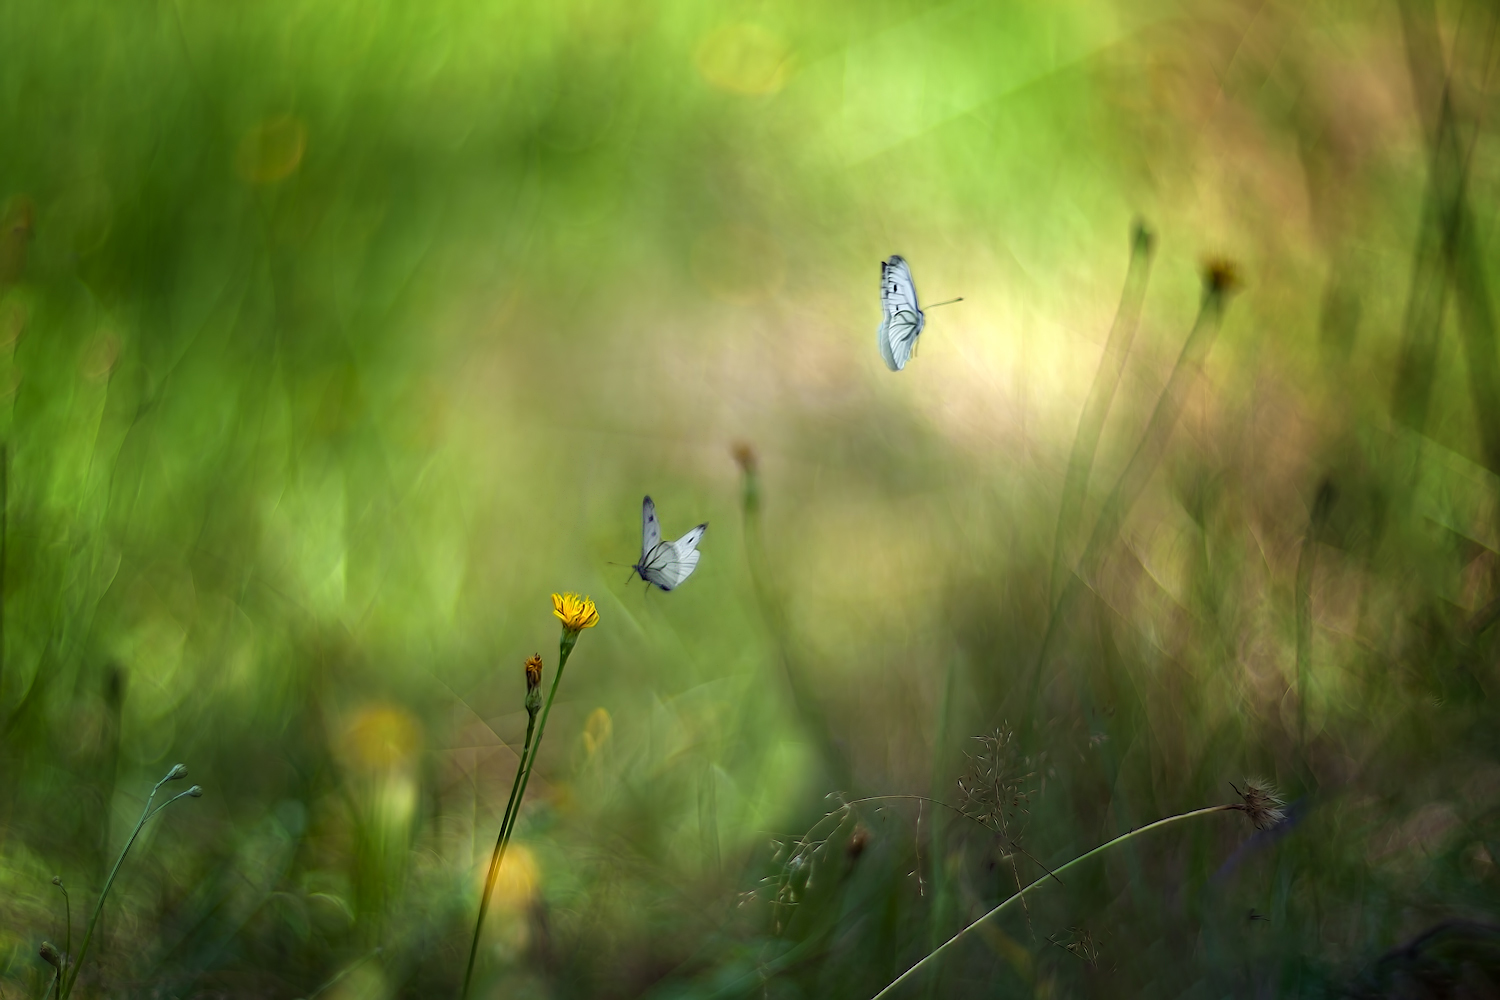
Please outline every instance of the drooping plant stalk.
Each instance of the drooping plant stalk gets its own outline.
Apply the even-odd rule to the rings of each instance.
[[[64,976],[60,996],[64,1000],[69,996],[76,982],[91,941],[93,933],[101,915],[103,906],[122,864],[142,829],[151,818],[171,804],[183,797],[201,797],[202,788],[196,784],[153,809],[154,797],[163,785],[187,776],[187,767],[178,763],[154,786],[146,801],[142,814],[130,836],[123,847],[102,888],[84,934],[77,957],[71,961],[71,973]]]
[[[972,922],[913,965],[875,995],[871,1000],[882,1000],[890,995],[904,982],[958,943],[983,923],[994,918],[1038,887],[1050,877],[1059,877],[1075,866],[1150,831],[1182,821],[1215,813],[1231,811],[1248,811],[1246,805],[1235,803],[1212,806],[1168,817],[1121,835],[1062,865],[1051,876],[1045,875],[1039,877]]]

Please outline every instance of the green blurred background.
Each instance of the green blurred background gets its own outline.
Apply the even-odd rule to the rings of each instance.
[[[901,996],[1487,996],[1500,989],[1500,727],[1493,605],[1500,588],[1500,393],[1490,296],[1500,172],[1491,120],[1496,12],[1484,5],[1007,0],[1003,3],[380,0],[13,0],[0,8],[0,431],[5,447],[0,727],[0,992],[39,997],[50,979],[36,948],[66,935],[57,874],[71,891],[74,941],[152,783],[179,760],[206,791],[153,819],[123,867],[78,987],[88,997],[454,997],[524,723],[522,659],[537,650],[555,667],[554,590],[592,594],[602,618],[574,653],[482,943],[475,996],[864,998],[1023,882],[1149,820],[1234,798],[1247,775],[1276,781],[1292,818],[1261,834],[1233,812],[1140,838],[989,926]],[[1139,444],[1201,303],[1203,259],[1229,258],[1241,285],[1145,489],[1062,615],[1051,615],[1054,535],[1071,442],[1121,295],[1136,216],[1158,237],[1141,319],[1093,464],[1079,538],[1086,537]],[[1006,724],[1015,730],[1008,838],[932,804],[893,799],[842,808],[824,796],[927,795],[953,805],[976,738]],[[908,257],[924,300],[965,299],[931,314],[918,358],[892,375],[874,350],[879,260]],[[670,538],[708,520],[698,572],[670,595],[625,584],[648,491]],[[802,854],[786,844],[831,812]]]

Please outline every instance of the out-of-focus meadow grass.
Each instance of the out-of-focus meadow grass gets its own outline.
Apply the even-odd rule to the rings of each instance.
[[[0,433],[5,448],[0,729],[0,994],[38,997],[50,980],[37,946],[65,940],[58,874],[71,892],[75,939],[151,784],[177,760],[207,792],[153,819],[125,864],[78,982],[84,996],[382,998],[456,995],[484,872],[525,726],[522,660],[536,650],[555,668],[554,589],[590,592],[602,616],[574,654],[482,941],[475,996],[866,997],[1022,883],[1137,825],[1234,797],[1247,775],[1279,783],[1290,819],[1262,833],[1231,812],[1144,836],[1042,889],[946,956],[902,996],[1489,996],[1500,987],[1500,724],[1493,602],[1500,593],[1500,394],[1492,301],[1500,166],[1492,124],[1495,11],[1475,3],[1368,5],[1077,0],[983,4],[466,0],[435,3],[14,0],[0,7]],[[1079,578],[1051,566],[1068,452],[1121,295],[1136,215],[1157,235],[1149,285],[1065,556],[1076,560],[1140,442],[1200,305],[1203,258],[1232,259],[1241,284],[1143,491]],[[931,314],[917,359],[893,376],[875,352],[877,261],[899,251],[926,299],[965,298]],[[975,739],[1008,724],[1006,838],[933,803],[890,799],[842,807],[824,796],[924,795],[955,806]],[[699,571],[670,595],[623,584],[649,491],[670,537],[708,520]],[[735,441],[754,447],[756,501],[746,513]]]

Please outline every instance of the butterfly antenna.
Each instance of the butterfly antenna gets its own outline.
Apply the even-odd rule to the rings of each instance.
[[[963,301],[963,297],[959,297],[941,302],[929,304],[924,307],[924,311],[928,309],[934,308]]]

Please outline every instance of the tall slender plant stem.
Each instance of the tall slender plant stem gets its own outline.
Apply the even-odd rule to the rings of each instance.
[[[1053,644],[1076,603],[1095,582],[1099,572],[1124,523],[1157,468],[1218,333],[1229,291],[1234,285],[1226,264],[1224,271],[1209,270],[1204,277],[1204,292],[1199,313],[1135,450],[1103,506],[1075,572],[1060,582],[1060,596],[1053,606],[1031,676],[1026,704],[1028,721],[1039,718],[1036,707]]]
[[[469,957],[460,999],[467,1000],[478,943],[491,889],[501,867],[521,805],[554,698],[569,657],[576,642],[578,633],[564,629],[559,648],[559,664],[546,700],[541,710],[533,740],[528,726],[528,748],[523,749],[522,763],[517,773],[517,779],[492,859]]]
[[[1094,457],[1137,327],[1149,276],[1154,238],[1143,221],[1138,220],[1132,226],[1130,259],[1121,299],[1075,433],[1065,477],[1056,526],[1048,596],[1050,607],[1067,572],[1067,555],[1082,511]]]
[[[905,971],[871,999],[882,1000],[892,994],[904,982],[956,945],[982,923],[997,916],[1042,884],[1048,876],[1039,877],[972,922]],[[1162,819],[1113,839],[1063,865],[1055,871],[1058,876],[1118,845],[1156,829],[1182,821],[1214,813],[1240,810],[1237,804],[1224,804],[1191,811]]]
[[[503,855],[503,847],[505,834],[509,827],[518,797],[535,727],[536,716],[529,713],[528,724],[511,791],[502,819],[502,823],[493,849],[478,913],[470,952],[468,958],[461,996],[467,998],[481,933],[493,887],[497,879]]]
[[[182,797],[200,795],[201,791],[196,785],[174,796],[153,810],[152,805],[155,795],[165,783],[183,777],[187,772],[177,764],[169,773],[154,786],[147,800],[141,816],[113,866],[100,893],[84,934],[77,958],[72,962],[70,975],[66,977],[61,993],[62,999],[70,996],[87,953],[93,933],[101,915],[103,906],[115,879],[127,855],[145,824],[157,813]]]

